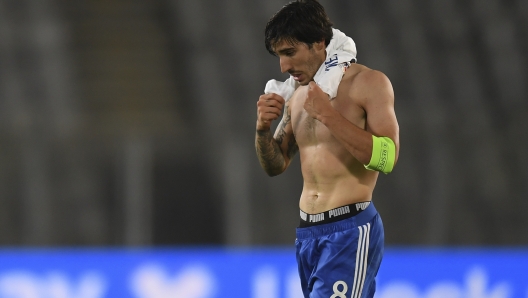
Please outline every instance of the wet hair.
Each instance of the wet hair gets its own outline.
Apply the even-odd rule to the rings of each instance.
[[[286,5],[274,15],[271,18],[268,22],[265,29],[265,47],[274,56],[278,55],[274,51],[274,46],[279,43],[285,41],[293,45],[297,43],[306,43],[310,49],[313,43],[324,40],[327,47],[333,35],[332,30],[333,24],[329,19],[322,5],[317,0],[298,0],[290,2]]]

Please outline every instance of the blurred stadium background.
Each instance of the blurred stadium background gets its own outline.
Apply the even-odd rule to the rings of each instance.
[[[263,30],[268,18],[289,1],[197,0],[0,0],[0,245],[16,250],[20,248],[183,247],[291,247],[298,218],[298,199],[302,185],[297,159],[285,174],[269,179],[260,168],[253,147],[257,100],[269,78],[282,79],[277,60],[264,49]],[[392,174],[380,176],[373,199],[384,220],[387,247],[508,247],[523,250],[528,242],[528,120],[528,1],[522,0],[372,0],[368,1],[320,0],[336,27],[351,36],[358,46],[358,62],[386,73],[393,83],[402,144],[398,166]],[[528,292],[511,297],[528,297]]]

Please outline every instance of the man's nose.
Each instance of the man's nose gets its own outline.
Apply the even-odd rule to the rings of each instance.
[[[291,68],[291,64],[290,63],[289,58],[285,57],[280,57],[280,68],[282,73],[288,72]]]

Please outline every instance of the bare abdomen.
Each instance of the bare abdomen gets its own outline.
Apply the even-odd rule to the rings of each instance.
[[[377,172],[369,171],[342,147],[338,146],[318,145],[300,148],[301,167],[304,180],[303,190],[300,200],[300,209],[308,213],[317,213],[341,206],[359,202],[370,201],[377,177]]]

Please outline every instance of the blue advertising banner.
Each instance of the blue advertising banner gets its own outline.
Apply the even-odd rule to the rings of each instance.
[[[427,250],[411,249],[393,249],[388,251],[378,276],[379,288],[376,297],[383,298],[498,298],[528,298],[528,250],[498,249],[431,249]]]
[[[142,250],[120,249],[0,250],[0,298],[207,298],[302,298],[297,275],[294,251],[290,249],[237,249],[188,248],[184,249],[156,249]],[[528,250],[486,249],[394,249],[387,249],[378,277],[377,298],[528,298]]]

